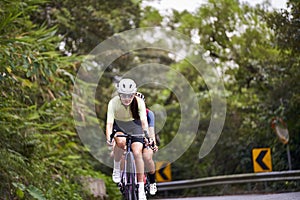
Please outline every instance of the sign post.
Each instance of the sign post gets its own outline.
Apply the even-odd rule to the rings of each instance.
[[[271,125],[272,128],[275,132],[279,139],[282,143],[287,145],[286,149],[287,151],[288,162],[289,170],[292,170],[291,158],[289,146],[288,141],[289,143],[289,133],[287,127],[287,125],[283,122],[282,118],[276,117],[275,116],[272,120]]]

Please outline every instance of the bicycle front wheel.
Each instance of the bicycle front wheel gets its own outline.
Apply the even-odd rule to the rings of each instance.
[[[126,178],[127,182],[125,188],[126,186],[126,199],[129,200],[138,200],[138,190],[137,186],[136,169],[134,157],[131,151],[127,156],[126,163]]]

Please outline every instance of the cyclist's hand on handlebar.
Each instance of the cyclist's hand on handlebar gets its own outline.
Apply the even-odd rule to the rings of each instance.
[[[151,148],[156,144],[154,144],[154,140],[151,138],[148,139],[149,145]]]
[[[158,151],[158,147],[155,143],[154,146],[152,148],[153,151],[156,152]]]
[[[106,142],[108,147],[112,147],[114,142],[111,138],[109,139],[107,139]]]
[[[154,141],[153,139],[150,139],[151,142],[149,144],[150,148],[155,152],[158,151],[158,147]]]
[[[150,138],[146,137],[144,138],[145,144],[148,148],[149,146],[150,148],[151,144]]]
[[[112,147],[114,144],[114,140],[113,139],[115,134],[113,133],[111,134],[106,138],[106,142],[109,147]]]
[[[158,150],[158,146],[157,146],[152,138],[146,138],[146,146],[149,147],[155,152]]]

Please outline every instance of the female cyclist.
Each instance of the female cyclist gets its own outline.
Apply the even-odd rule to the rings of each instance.
[[[106,137],[108,145],[112,145],[110,138],[111,133],[122,134],[125,132],[129,134],[136,135],[140,135],[144,133],[148,135],[148,127],[146,111],[146,107],[144,101],[140,98],[135,98],[135,94],[137,90],[135,82],[131,79],[122,79],[118,84],[117,88],[118,96],[113,97],[108,104],[107,116],[106,129]],[[145,200],[146,198],[144,188],[144,163],[142,154],[143,148],[143,138],[137,138],[132,139],[132,151],[134,155],[137,169],[137,179],[139,187],[139,200]],[[114,182],[120,182],[120,162],[123,153],[126,146],[126,139],[122,137],[114,137],[116,144],[114,148],[114,167],[112,177]]]

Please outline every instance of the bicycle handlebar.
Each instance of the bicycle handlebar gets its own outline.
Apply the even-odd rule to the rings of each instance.
[[[128,136],[135,137],[145,137],[145,135],[143,134],[134,134],[134,135],[123,133],[125,134],[117,134],[116,137],[130,137]]]
[[[130,137],[128,136],[135,137],[140,137],[140,138],[144,137],[148,138],[144,135],[146,134],[135,134],[133,135],[125,133],[123,134],[117,134],[116,137]],[[112,141],[115,136],[115,133],[112,133],[110,136],[110,143]]]
[[[153,141],[150,145],[150,139],[147,131],[145,131],[144,134],[135,134],[133,135],[125,133],[123,134],[117,134],[116,137],[127,137],[125,138],[132,137],[136,137],[141,138],[145,137],[148,141],[148,143],[147,147],[151,147],[149,148],[153,149],[155,145]],[[111,134],[110,138],[111,142],[113,138],[114,138],[115,134],[113,134],[115,133]]]

